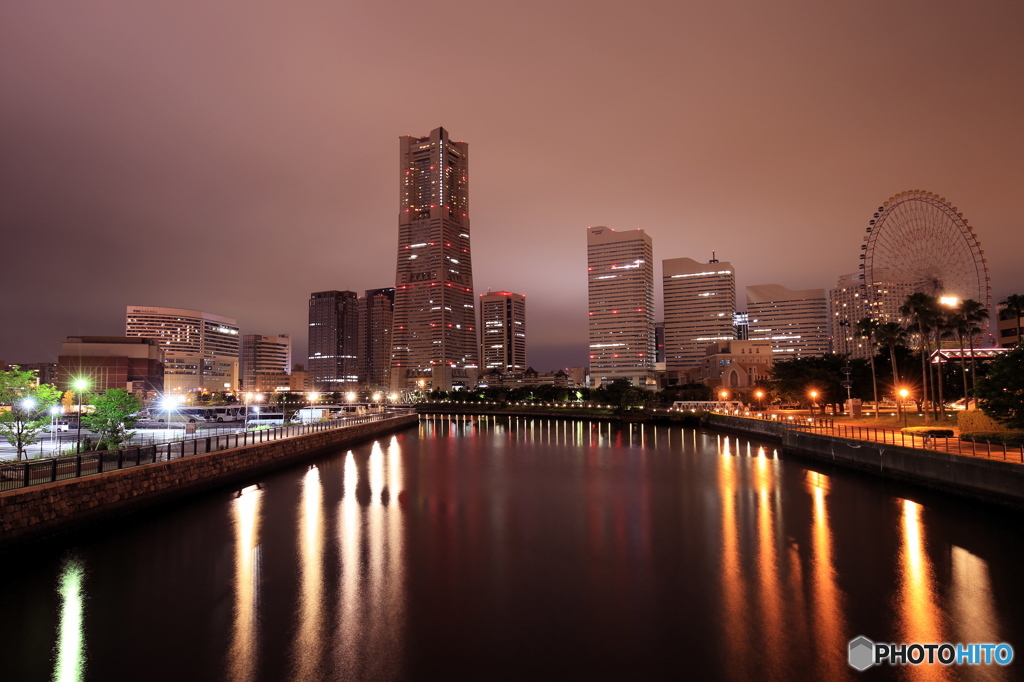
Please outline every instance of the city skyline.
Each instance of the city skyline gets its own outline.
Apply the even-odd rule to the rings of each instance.
[[[831,288],[839,276],[856,271],[864,230],[877,206],[898,192],[920,187],[949,197],[976,227],[991,268],[994,301],[1024,288],[1022,213],[1012,190],[1024,180],[1019,164],[1024,138],[1015,118],[1024,97],[1013,85],[1024,64],[1015,36],[1024,10],[1015,6],[961,7],[954,3],[824,7],[807,1],[778,9],[747,3],[742,11],[655,4],[623,13],[616,3],[595,3],[582,22],[569,6],[545,7],[543,23],[526,10],[510,10],[498,20],[486,9],[453,2],[440,14],[409,4],[382,8],[313,6],[304,14],[259,4],[243,14],[211,13],[192,1],[150,10],[114,0],[97,12],[94,4],[57,3],[59,12],[28,4],[5,8],[0,55],[0,83],[9,105],[0,114],[0,198],[5,249],[13,255],[4,276],[16,294],[4,298],[0,358],[9,362],[54,362],[67,335],[118,335],[125,306],[134,302],[215,312],[237,319],[243,334],[292,334],[296,358],[304,356],[304,302],[312,291],[369,289],[394,285],[394,138],[444,125],[473,145],[474,295],[497,287],[525,293],[531,300],[530,363],[540,369],[586,364],[586,288],[580,235],[592,224],[643,230],[656,241],[655,259],[706,258],[726,242],[740,288],[773,281],[794,289]],[[464,83],[452,93],[407,76],[416,49],[391,28],[394,10],[426,29],[458,30],[467,50],[439,57],[438,72],[460,72]],[[614,154],[613,132],[625,133],[627,154]],[[654,297],[661,317],[660,276]],[[614,36],[616,49],[597,48]],[[537,108],[541,96],[557,106]]]

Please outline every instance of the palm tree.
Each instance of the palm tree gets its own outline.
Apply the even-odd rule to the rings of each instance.
[[[1024,335],[1021,331],[1021,321],[1024,316],[1024,295],[1018,294],[1011,294],[999,302],[999,305],[1004,307],[1008,311],[1015,314],[1017,322],[1016,326],[1016,330],[1018,341],[1018,345],[1024,344]]]
[[[920,340],[919,352],[921,357],[922,371],[922,395],[925,399],[929,394],[928,389],[929,379],[928,375],[927,358],[929,347],[928,339],[937,306],[935,298],[920,291],[909,295],[900,309],[900,314],[917,326]],[[931,419],[926,407],[925,412],[925,422],[929,423]]]
[[[963,377],[964,408],[967,409],[969,391],[967,377],[967,358],[963,355],[964,341],[965,336],[971,335],[973,324],[968,320],[963,307],[950,309],[946,313],[950,333],[956,336],[959,350],[961,350],[960,357],[961,370]]]
[[[977,373],[974,352],[974,339],[983,332],[990,317],[990,312],[984,304],[972,299],[965,299],[961,304],[960,309],[968,327],[967,331],[970,353],[972,380],[973,385],[976,381]],[[968,399],[965,394],[965,410],[968,404]]]
[[[868,340],[870,345],[870,352],[869,356],[873,387],[875,420],[879,419],[879,407],[877,383],[877,379],[875,365],[875,358],[877,341],[875,335],[880,323],[876,320],[870,317],[865,317],[857,321],[856,326],[857,333]]]
[[[874,336],[877,343],[888,347],[892,369],[894,390],[902,384],[899,373],[896,356],[896,346],[905,343],[906,339],[906,331],[899,323],[893,322],[886,322],[878,325],[875,331]]]

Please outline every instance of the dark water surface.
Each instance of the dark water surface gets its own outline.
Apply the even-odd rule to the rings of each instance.
[[[1023,679],[1024,662],[1007,667],[875,669],[860,675],[846,665],[846,642],[859,634],[876,641],[1009,642],[1024,656],[1024,549],[1021,514],[792,458],[780,458],[771,444],[700,430],[500,417],[475,420],[431,418],[413,430],[268,476],[239,491],[222,491],[0,557],[0,680],[137,680],[644,679]]]

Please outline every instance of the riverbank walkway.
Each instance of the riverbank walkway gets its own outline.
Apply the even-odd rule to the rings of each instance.
[[[314,433],[336,430],[413,414],[415,409],[394,409],[383,413],[342,419],[251,430],[238,429],[233,432],[200,432],[194,437],[153,444],[133,446],[111,451],[85,452],[81,454],[4,463],[0,468],[0,492],[58,481],[83,477],[115,470],[163,462],[230,449],[308,435]]]
[[[866,424],[862,421],[846,420],[842,417],[829,415],[813,417],[806,416],[782,415],[775,413],[751,413],[743,416],[759,418],[780,423],[791,429],[817,433],[843,438],[945,453],[1024,464],[1024,446],[1008,446],[1002,443],[978,442],[961,440],[959,431],[955,427],[940,423],[932,424],[935,428],[950,429],[954,434],[949,437],[923,436],[919,434],[904,433],[898,426]]]

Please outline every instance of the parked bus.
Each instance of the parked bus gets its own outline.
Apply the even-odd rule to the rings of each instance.
[[[259,412],[254,412],[249,415],[247,422],[248,427],[261,426],[283,426],[285,422],[285,417],[283,413]]]
[[[180,423],[231,422],[244,420],[246,408],[241,406],[189,407],[183,406],[171,410],[161,409],[151,410],[154,414],[153,420],[159,423],[169,422],[174,423]]]

